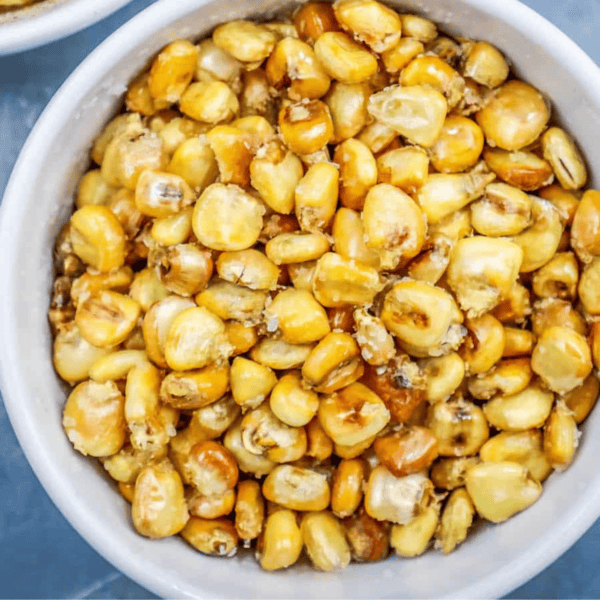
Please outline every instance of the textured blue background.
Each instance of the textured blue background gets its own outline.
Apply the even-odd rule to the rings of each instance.
[[[104,560],[76,533],[54,506],[32,472],[13,433],[0,397],[0,598],[152,598],[156,597],[123,575]],[[51,96],[86,55],[113,31],[135,14],[151,4],[153,0],[134,0],[131,4],[106,20],[80,33],[48,46],[12,57],[0,58],[0,198],[3,193],[13,165],[28,133]],[[600,522],[597,522],[578,543],[541,574],[511,594],[508,598],[600,598]],[[600,65],[600,0],[523,0],[527,4],[550,20],[577,42]]]

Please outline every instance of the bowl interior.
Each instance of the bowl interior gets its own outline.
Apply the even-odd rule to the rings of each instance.
[[[91,544],[124,572],[155,592],[169,597],[360,598],[387,597],[487,597],[503,595],[537,573],[571,545],[600,514],[600,476],[595,467],[600,435],[600,410],[593,413],[585,425],[580,449],[572,468],[547,480],[542,498],[531,508],[498,527],[481,526],[457,551],[447,556],[432,552],[413,560],[392,559],[372,565],[354,565],[341,573],[321,574],[303,564],[285,573],[264,573],[247,553],[228,561],[201,556],[179,539],[154,541],[139,537],[132,528],[128,507],[93,462],[74,452],[61,429],[61,411],[66,394],[52,367],[50,335],[46,315],[53,276],[52,255],[55,236],[70,213],[77,180],[88,164],[88,151],[97,132],[119,107],[125,85],[165,43],[179,37],[200,38],[219,22],[246,16],[266,16],[281,9],[286,0],[222,0],[210,2],[199,0],[161,0],[116,33],[75,72],[48,107],[25,146],[4,198],[0,235],[0,267],[7,283],[0,301],[0,327],[5,341],[0,348],[4,397],[18,437],[39,478],[64,514]],[[447,33],[486,40],[498,46],[516,66],[517,74],[552,98],[554,114],[575,136],[588,159],[592,174],[600,172],[600,76],[597,68],[576,46],[535,13],[511,0],[438,0],[427,2],[400,0],[389,2],[406,11],[415,11],[436,20]]]

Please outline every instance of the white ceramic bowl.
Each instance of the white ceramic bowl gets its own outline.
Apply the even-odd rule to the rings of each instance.
[[[88,151],[94,137],[119,104],[127,81],[167,42],[180,36],[200,37],[219,22],[238,17],[267,15],[286,0],[177,0],[160,0],[121,28],[86,59],[61,88],[38,121],[19,158],[2,203],[0,230],[0,271],[4,285],[0,297],[0,355],[3,396],[16,432],[32,467],[54,501],[84,538],[119,569],[154,592],[168,597],[353,598],[498,597],[517,587],[547,566],[579,538],[600,514],[600,472],[596,467],[600,444],[600,409],[589,417],[575,463],[564,473],[551,476],[540,499],[533,507],[498,527],[480,526],[458,550],[447,557],[433,551],[415,560],[392,559],[371,565],[353,565],[341,573],[321,574],[303,565],[286,572],[267,574],[249,556],[227,560],[201,556],[177,538],[153,542],[134,533],[126,505],[93,462],[74,452],[61,429],[61,409],[67,392],[58,380],[51,363],[51,341],[46,315],[52,280],[52,250],[55,236],[70,213],[77,180],[87,165]],[[600,72],[593,62],[568,38],[541,17],[514,0],[394,0],[392,4],[428,15],[451,33],[488,40],[501,48],[516,66],[517,73],[552,97],[555,112],[585,150],[593,174],[600,171]]]
[[[0,56],[11,54],[43,45],[69,35],[97,22],[130,2],[130,0],[45,0],[37,4],[0,15]]]

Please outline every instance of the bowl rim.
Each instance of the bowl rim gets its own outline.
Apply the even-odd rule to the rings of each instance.
[[[7,276],[7,285],[0,297],[0,328],[6,337],[0,347],[0,385],[9,417],[21,446],[36,475],[52,500],[69,522],[91,546],[117,569],[162,597],[198,598],[197,592],[169,580],[159,569],[147,570],[143,558],[132,555],[121,544],[115,544],[110,532],[95,523],[92,511],[87,508],[83,499],[67,496],[61,487],[67,476],[53,460],[36,434],[33,411],[22,409],[28,405],[19,400],[26,397],[15,350],[9,340],[16,339],[16,325],[11,316],[11,299],[17,295],[13,277]],[[11,223],[20,221],[25,209],[20,199],[24,188],[29,186],[28,164],[37,157],[45,156],[58,122],[73,111],[89,90],[120,58],[123,52],[185,15],[191,10],[218,0],[180,0],[175,4],[170,0],[158,0],[119,28],[93,51],[76,69],[58,90],[41,115],[23,147],[9,180],[0,209],[0,273],[14,273],[16,263],[17,228],[11,227]],[[470,598],[501,597],[528,581],[553,562],[579,539],[600,515],[600,478],[587,490],[577,512],[554,528],[535,545],[519,563],[513,561],[491,574],[450,594],[448,598]],[[579,81],[585,80],[590,93],[600,97],[600,69],[586,53],[564,33],[543,17],[517,0],[464,0],[493,17],[509,23],[569,67]],[[111,4],[123,4],[122,0],[112,0]]]
[[[79,31],[101,20],[133,0],[103,0],[99,3],[95,0],[70,0],[53,7],[51,2],[47,9],[40,10],[39,15],[36,11],[29,17],[18,18],[13,22],[9,21],[0,24],[0,57],[32,49],[63,38]],[[38,5],[23,9],[24,10],[34,10]],[[38,6],[43,7],[43,3]]]

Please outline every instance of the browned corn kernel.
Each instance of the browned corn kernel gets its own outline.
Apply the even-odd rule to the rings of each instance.
[[[234,490],[228,490],[223,494],[203,495],[195,489],[187,498],[187,505],[190,516],[208,519],[214,519],[228,515],[232,512],[235,504],[236,496]]]
[[[327,31],[339,31],[340,29],[331,4],[327,2],[316,2],[312,1],[304,4],[299,7],[294,16],[294,24],[301,39],[312,44],[319,38],[321,34]]]
[[[374,56],[363,46],[355,42],[345,33],[329,31],[321,34],[315,43],[314,49],[317,57],[329,75],[339,82],[348,84],[361,83],[368,80],[377,70],[377,62]]]
[[[118,482],[118,490],[125,500],[131,504],[133,502],[135,485],[121,482]]]
[[[101,168],[103,177],[109,185],[135,190],[138,179],[142,171],[148,169],[162,171],[167,166],[169,158],[162,141],[156,134],[144,128],[140,122],[130,122],[126,129],[115,136],[108,145],[104,154]]]
[[[447,99],[449,107],[453,107],[457,105],[462,97],[465,84],[463,78],[447,62],[436,56],[427,55],[414,58],[402,71],[400,79],[401,86],[430,86],[445,95]]]
[[[299,231],[300,227],[298,221],[294,216],[277,214],[264,215],[263,226],[259,240],[259,242],[265,244],[277,236],[285,233],[287,234]]]
[[[141,271],[137,272],[134,277],[129,290],[129,294],[141,307],[144,313],[148,312],[154,304],[163,300],[169,295],[169,292],[163,284],[154,269],[146,268]]]
[[[258,342],[259,338],[256,328],[236,321],[229,321],[225,323],[226,333],[229,343],[235,348],[231,356],[236,356],[247,353]]]
[[[532,200],[529,196],[517,188],[503,183],[495,183],[487,186],[484,198],[471,205],[471,215],[474,228],[480,234],[492,237],[515,235],[520,233],[531,224],[532,216]]]
[[[313,50],[308,44],[300,40],[289,37],[285,37],[278,42],[266,63],[265,70],[269,83],[277,89],[286,88],[290,99],[299,100],[303,98],[315,99],[320,98],[326,94],[330,85],[330,79],[317,59]]]
[[[361,382],[376,393],[382,400],[390,413],[392,422],[403,423],[410,418],[416,409],[425,399],[425,382],[418,366],[405,355],[394,359],[390,362],[387,368],[383,373],[379,373],[379,369],[368,364]]]
[[[501,180],[522,190],[533,191],[552,183],[554,176],[550,163],[540,158],[532,152],[522,151],[509,152],[498,148],[486,148],[483,154],[486,164]]]
[[[459,397],[455,397],[449,401],[436,403],[430,407],[427,419],[427,425],[438,439],[439,445],[439,455],[444,456],[468,456],[476,454],[489,437],[489,428],[483,411],[476,405]]]
[[[354,311],[354,318],[356,326],[356,339],[361,350],[361,354],[366,362],[375,366],[386,365],[394,358],[396,351],[392,336],[388,333],[382,321],[377,317],[371,315],[364,309],[358,309]]]
[[[273,140],[261,147],[250,164],[251,184],[259,192],[260,196],[270,208],[279,213],[290,213],[294,207],[294,195],[296,187],[303,176],[303,170],[301,160],[279,140]]]
[[[333,136],[333,124],[327,105],[319,100],[309,100],[290,104],[282,109],[279,114],[278,123],[283,140],[290,149],[297,154],[304,155],[311,154],[320,150],[328,144]]]
[[[532,329],[534,336],[539,337],[548,328],[554,326],[561,326],[570,328],[584,336],[587,334],[587,326],[585,321],[579,312],[575,310],[570,302],[552,298],[540,300],[533,305],[532,324]]]
[[[266,478],[262,487],[263,494],[266,499],[292,510],[308,511],[325,509],[329,505],[330,497],[330,489],[325,475],[311,469],[295,467],[290,465],[279,465]]]
[[[584,194],[575,212],[571,229],[571,244],[577,255],[580,260],[585,263],[591,262],[594,256],[600,255],[600,192],[593,190],[588,190]]]
[[[54,341],[53,354],[53,364],[61,378],[72,383],[88,379],[91,368],[97,360],[111,353],[111,348],[100,348],[89,343],[82,335],[76,324],[72,321],[59,329]]]
[[[125,259],[125,234],[119,221],[109,209],[103,206],[85,206],[74,213],[71,218],[70,225],[70,235],[73,251],[83,262],[102,272],[106,272],[122,266]]]
[[[559,185],[555,184],[542,188],[537,192],[540,197],[551,202],[558,211],[564,226],[571,226],[575,213],[579,205],[582,193],[578,191],[567,191]]]
[[[545,265],[533,274],[533,291],[539,298],[554,297],[571,300],[575,298],[577,291],[577,285],[579,277],[579,268],[575,255],[571,252],[558,253]]]
[[[425,241],[426,225],[424,216],[420,208],[408,195],[391,185],[387,184],[380,184],[371,188],[366,197],[362,217],[364,229],[364,235],[367,246],[379,252],[381,261],[381,269],[395,269],[400,263],[416,256],[420,251]]]
[[[339,331],[347,333],[353,333],[355,324],[353,315],[354,309],[351,307],[340,307],[338,308],[328,308],[327,313],[332,331]]]
[[[320,404],[318,414],[319,420],[324,429],[334,442],[341,445],[354,445],[363,442],[383,429],[390,419],[390,414],[382,400],[372,391],[364,385],[359,383],[353,383],[347,387],[323,398]]]
[[[171,105],[169,101],[155,99],[151,95],[149,87],[149,72],[144,72],[139,75],[129,84],[125,98],[125,105],[128,111],[140,114],[146,116],[152,116],[163,107]]]
[[[168,291],[181,296],[187,297],[195,295],[205,289],[213,273],[214,266],[210,251],[200,248],[194,244],[179,244],[174,246],[170,246],[163,248],[159,247],[150,251],[148,258],[148,264],[155,269],[165,287]]]
[[[122,188],[109,200],[107,206],[117,219],[128,238],[135,238],[139,234],[148,219],[136,208],[134,191]]]
[[[467,471],[473,466],[481,462],[480,457],[462,457],[460,458],[443,458],[435,462],[432,467],[430,472],[430,476],[435,486],[442,489],[452,490],[465,485],[465,479]]]
[[[246,414],[241,421],[241,434],[242,442],[247,451],[256,455],[265,455],[268,459],[278,463],[291,462],[298,460],[305,454],[307,446],[307,438],[303,428],[290,427],[278,419],[271,410],[268,403],[265,403]]]
[[[235,528],[241,540],[252,540],[257,538],[263,530],[264,515],[265,511],[264,500],[261,494],[259,483],[251,480],[239,481],[237,489],[237,494],[235,506]]]
[[[373,468],[369,477],[365,499],[365,509],[370,516],[378,520],[384,520],[399,524],[405,524],[422,512],[423,508],[428,504],[433,488],[431,481],[423,473],[417,473],[399,478],[392,475],[383,465]]]
[[[356,138],[365,144],[373,154],[379,154],[397,143],[398,136],[395,130],[384,124],[374,120],[361,131]]]
[[[223,81],[234,87],[239,83],[242,68],[242,64],[228,53],[220,48],[210,38],[204,40],[197,45],[198,53],[198,59],[196,63],[195,79],[199,81],[212,81],[216,80]]]
[[[519,150],[535,141],[545,128],[550,116],[549,106],[541,93],[530,85],[514,79],[495,90],[483,109],[476,116],[477,122],[482,128],[490,144],[509,151]]]
[[[273,369],[281,370],[300,368],[312,350],[312,344],[291,344],[280,339],[267,338],[263,338],[251,349],[250,354],[251,358],[257,362]]]
[[[318,462],[322,462],[328,459],[333,452],[333,442],[327,435],[322,427],[318,418],[314,417],[308,424],[306,428],[308,446],[307,447],[306,456],[314,458]]]
[[[437,173],[430,174],[424,184],[418,192],[417,199],[429,222],[435,224],[457,211],[467,206],[471,201],[481,197],[484,193],[486,186],[495,179],[495,175],[489,171],[485,163],[479,162],[470,172],[449,174]]]
[[[570,465],[572,461],[579,442],[580,433],[577,427],[577,424],[570,410],[562,401],[558,401],[550,414],[544,430],[544,437],[543,446],[546,457],[553,468],[560,471],[564,470]]]
[[[333,476],[331,494],[331,510],[337,517],[342,518],[348,517],[355,513],[361,503],[363,495],[363,487],[366,482],[366,463],[361,459],[347,459],[341,461],[334,472]]]
[[[195,205],[192,224],[194,232],[202,244],[211,249],[227,251],[234,251],[246,249],[255,244],[262,228],[262,219],[265,209],[261,202],[238,187],[234,185],[213,184],[204,191]]]
[[[263,365],[239,356],[232,361],[230,380],[232,394],[237,404],[245,410],[259,406],[266,398],[278,380],[271,369]]]
[[[532,332],[512,327],[504,327],[505,337],[505,342],[503,354],[503,357],[507,358],[530,355],[532,353],[534,344],[534,335]]]
[[[305,344],[320,340],[330,331],[329,323],[324,309],[308,291],[303,290],[287,289],[277,295],[265,311],[265,316],[268,331],[281,330],[284,341],[294,344]]]
[[[363,305],[372,303],[375,296],[383,288],[378,272],[373,268],[349,258],[345,258],[335,253],[326,253],[317,261],[312,278],[312,289],[317,300],[325,307],[341,307],[349,305]]]
[[[269,296],[265,290],[253,290],[227,282],[214,280],[205,290],[196,296],[196,302],[199,306],[203,306],[222,319],[227,320],[233,319],[249,325],[254,325],[259,323],[262,317],[262,312]]]
[[[430,20],[411,14],[400,15],[402,26],[402,32],[404,37],[414,38],[425,43],[433,41],[437,36],[438,34],[436,25]]]
[[[427,148],[433,147],[442,131],[448,108],[448,103],[440,92],[427,86],[420,85],[403,87],[397,85],[391,86],[380,92],[372,95],[369,100],[368,112],[378,121],[388,126],[405,137],[411,142]]]
[[[482,463],[469,469],[466,476],[466,489],[473,502],[478,513],[484,518],[495,523],[502,522],[533,504],[540,497],[542,490],[542,486],[531,474],[526,467],[510,461]]]
[[[253,454],[248,451],[242,441],[241,428],[241,417],[229,427],[226,432],[223,439],[223,445],[234,455],[240,471],[260,477],[269,473],[276,467],[276,463],[270,460],[265,455]]]
[[[541,427],[550,413],[554,399],[554,394],[541,387],[538,383],[533,383],[522,391],[512,395],[500,395],[486,403],[483,410],[490,425],[498,429],[506,431],[521,431],[532,428]]]
[[[227,340],[224,323],[221,319],[203,307],[185,309],[176,315],[169,327],[164,346],[164,353],[167,364],[173,370],[187,370],[201,368],[212,362],[225,359],[232,353],[232,347]]]
[[[161,384],[161,401],[168,405],[178,409],[192,410],[204,407],[220,399],[229,390],[229,365],[225,362],[223,365],[211,364],[197,371],[171,372],[165,377]]]
[[[72,302],[76,305],[92,296],[98,295],[100,292],[109,290],[121,293],[126,293],[129,289],[132,283],[133,275],[131,268],[127,266],[107,272],[95,274],[87,272],[74,280],[70,286],[70,294]],[[67,278],[70,284],[71,280]]]
[[[340,256],[356,261],[377,269],[379,268],[380,261],[378,252],[365,244],[363,224],[359,214],[355,211],[348,208],[341,208],[337,211],[333,224],[333,235],[335,250]]]
[[[91,158],[97,165],[101,165],[103,160],[106,149],[109,144],[115,136],[126,130],[127,126],[133,122],[137,123],[141,122],[139,115],[124,114],[120,114],[108,123],[96,138],[90,153]]]
[[[474,398],[487,400],[498,394],[509,395],[517,393],[525,389],[529,384],[533,375],[529,358],[518,358],[514,359],[507,359],[498,361],[493,368],[488,371],[470,379],[468,383],[468,387],[469,391]]]
[[[83,337],[93,345],[106,348],[115,346],[123,342],[134,328],[141,313],[140,305],[132,299],[112,291],[101,291],[98,295],[87,298],[78,305],[75,317],[75,321]]]
[[[460,325],[463,317],[450,294],[440,288],[424,282],[412,281],[408,279],[395,284],[386,296],[380,316],[385,326],[404,346],[411,355],[422,357],[432,355],[436,356],[447,353],[446,346],[453,350],[459,345],[464,334]]]
[[[171,536],[181,531],[184,527],[189,518],[184,496],[184,489],[180,477],[168,460],[163,460],[157,463],[153,463],[143,468],[136,480],[132,505],[132,518],[134,526],[141,535],[153,538],[159,538]]]
[[[220,556],[231,557],[237,552],[238,535],[232,522],[226,518],[212,519],[204,519],[195,517],[191,517],[181,532],[181,536],[192,546],[197,550],[204,554],[212,556]]]
[[[368,120],[367,103],[371,91],[368,83],[347,84],[335,82],[325,98],[325,102],[329,108],[334,127],[334,144],[355,137],[364,127]]]
[[[292,233],[282,233],[277,235],[268,241],[265,248],[265,252],[268,258],[277,265],[298,263],[302,263],[318,259],[328,251],[330,246],[329,240],[323,233],[319,232],[305,233],[307,232],[296,232]]]
[[[426,392],[427,400],[432,404],[438,402],[447,400],[458,388],[463,381],[465,373],[465,363],[458,353],[454,352],[447,355],[439,357],[426,359],[419,361],[419,365],[423,372],[426,384]]]
[[[219,169],[215,155],[209,144],[206,136],[201,136],[187,139],[178,146],[172,157],[168,167],[169,172],[173,173],[183,178],[189,186],[197,192],[204,190],[209,185],[214,183],[219,173]]]
[[[414,194],[423,186],[428,176],[429,162],[429,158],[426,152],[419,148],[407,147],[389,150],[384,153],[377,158],[378,180],[379,183],[389,183],[399,188],[404,192],[408,194]]]
[[[210,148],[214,154],[218,167],[218,173],[222,184],[233,184],[245,187],[250,185],[250,165],[256,151],[255,142],[253,135],[237,127],[226,125],[220,125],[211,129],[206,135]]]
[[[339,521],[328,511],[321,512],[310,512],[303,516],[301,526],[302,539],[308,556],[316,569],[326,572],[345,568],[351,560],[350,551],[343,529]]]
[[[358,210],[362,209],[365,198],[369,190],[377,181],[377,167],[376,160],[367,146],[358,140],[351,138],[343,142],[336,147],[333,160],[339,166],[340,174],[340,200],[343,206]]]
[[[462,542],[466,539],[467,532],[472,523],[475,511],[474,506],[465,488],[458,488],[452,492],[443,510],[436,533],[436,538],[435,547],[441,549],[444,554],[450,553]]]
[[[352,555],[352,559],[357,562],[373,562],[384,559],[388,555],[389,542],[385,524],[376,520],[371,517],[361,508],[350,517],[343,519],[342,523],[350,549]]]
[[[357,444],[345,445],[334,443],[334,454],[343,459],[353,459],[363,455],[364,452],[371,447],[376,435],[374,435]]]
[[[544,133],[541,140],[543,155],[551,164],[558,180],[564,189],[571,190],[576,190],[581,188],[587,183],[587,170],[582,156],[571,137],[563,130],[557,127],[552,127]]]
[[[301,532],[296,520],[296,516],[291,510],[280,509],[269,515],[265,523],[263,534],[259,540],[257,557],[263,569],[270,571],[287,568],[297,562],[302,551],[303,543]]]
[[[76,202],[77,208],[82,208],[89,205],[105,205],[117,191],[117,188],[108,185],[102,176],[100,169],[92,169],[83,176],[78,186]]]
[[[161,300],[152,306],[145,315],[142,329],[146,351],[150,359],[159,367],[166,368],[167,366],[164,355],[165,345],[170,327],[174,319],[178,314],[187,309],[195,306],[194,302],[190,299],[182,298],[173,295]]]
[[[219,257],[216,264],[217,271],[221,279],[237,285],[242,285],[251,289],[264,290],[270,290],[275,289],[280,272],[279,268],[262,253],[253,249],[232,252],[223,252]]]
[[[595,321],[591,324],[590,337],[590,343],[592,355],[592,359],[595,367],[600,370],[600,322]]]
[[[447,269],[450,259],[450,255],[454,244],[451,239],[443,235],[432,235],[426,240],[421,253],[410,262],[407,268],[409,276],[413,279],[433,284],[437,284],[444,275]]]
[[[177,103],[192,80],[198,57],[198,50],[192,43],[186,40],[178,40],[166,46],[153,61],[148,78],[148,86],[151,97],[172,104]]]
[[[298,183],[295,189],[295,198],[294,202],[296,215],[301,228],[306,231],[322,231],[328,228],[334,216],[337,206],[339,183],[339,171],[334,164],[326,163],[318,163],[309,167],[306,173]]]
[[[384,466],[396,477],[401,477],[427,469],[438,456],[438,441],[429,429],[422,427],[414,426],[376,439],[373,445],[376,455]]]
[[[185,482],[194,486],[202,495],[221,495],[234,488],[237,483],[239,473],[237,464],[231,452],[218,442],[207,440],[194,445],[183,465]]]
[[[295,289],[312,292],[316,261],[308,261],[300,263],[284,265],[282,268],[282,272],[287,272],[288,278],[288,284],[290,280]]]
[[[78,385],[70,394],[64,408],[62,424],[67,436],[77,450],[83,454],[98,457],[110,456],[118,452],[122,447],[125,441],[126,426],[124,415],[124,398],[114,382],[98,383],[91,380]]]
[[[536,429],[514,432],[502,432],[489,439],[480,450],[481,461],[490,462],[512,461],[525,466],[538,481],[543,482],[552,471],[552,467],[549,463],[544,453],[541,431]]]
[[[590,316],[596,316],[600,314],[600,296],[598,292],[598,288],[600,273],[600,257],[596,257],[585,268],[582,273],[577,289],[580,301],[586,314]]]
[[[393,525],[391,530],[390,541],[391,545],[399,556],[410,558],[421,555],[428,547],[438,525],[440,509],[439,502],[434,502],[430,505],[425,507],[420,514],[416,516],[404,525]]]
[[[544,383],[553,391],[563,394],[569,392],[583,383],[592,370],[591,352],[586,340],[582,335],[566,327],[550,327],[541,334],[532,353],[531,364],[533,371],[540,376]]]
[[[277,35],[269,30],[263,25],[258,25],[249,21],[241,20],[236,20],[218,26],[213,33],[213,41],[217,46],[230,54],[238,60],[249,63],[260,62],[270,55],[277,40]]]
[[[319,403],[319,398],[316,393],[303,387],[301,374],[295,371],[284,374],[279,380],[271,392],[269,401],[270,407],[274,414],[282,421],[288,425],[295,427],[301,427],[308,424],[315,415],[317,411]]]
[[[194,194],[184,179],[176,175],[146,170],[139,175],[135,192],[135,202],[138,209],[142,214],[157,218],[167,217],[176,214],[194,202],[195,198]]]
[[[592,374],[579,386],[562,396],[563,401],[572,414],[577,424],[582,423],[590,413],[597,401],[600,387],[600,383],[596,375]]]
[[[546,201],[532,197],[532,215],[533,223],[529,228],[512,239],[523,251],[523,260],[520,268],[520,272],[531,272],[540,268],[546,264],[552,259],[559,247],[563,234],[563,229],[558,212],[553,205]]]
[[[467,319],[465,323],[468,332],[461,350],[461,355],[465,363],[467,372],[471,374],[486,373],[502,358],[504,347],[504,328],[499,320],[489,314],[485,315],[471,319]]]
[[[523,258],[523,250],[516,244],[504,239],[477,236],[459,240],[452,251],[447,273],[448,283],[457,296],[462,309],[471,317],[476,317],[495,307],[503,299],[508,296],[517,279]]]

